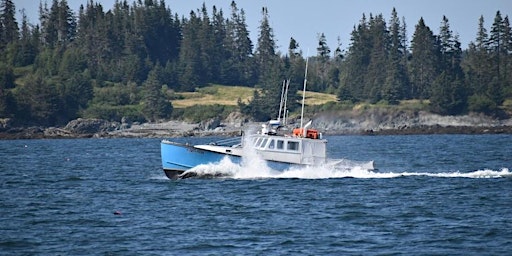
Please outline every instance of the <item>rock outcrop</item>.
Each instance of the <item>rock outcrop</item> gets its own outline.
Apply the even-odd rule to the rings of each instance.
[[[111,122],[101,119],[84,119],[80,118],[75,120],[70,121],[63,129],[71,133],[84,135],[85,134],[93,134],[109,132],[117,129],[120,125],[116,122]]]
[[[390,134],[457,133],[507,133],[512,132],[512,119],[501,120],[482,115],[473,114],[461,116],[443,116],[422,111],[402,110],[389,110],[380,108],[375,109],[343,111],[334,113],[323,113],[318,115],[313,118],[315,127],[327,134],[364,134],[368,133],[379,134]]]
[[[327,135],[346,134],[452,134],[512,133],[512,119],[499,119],[481,115],[473,114],[461,116],[442,116],[421,111],[403,110],[392,110],[384,108],[373,108],[361,110],[350,110],[326,113],[322,113],[312,117],[314,127]],[[0,119],[0,139],[65,138],[88,138],[93,137],[112,138],[116,137],[133,138],[155,138],[201,136],[236,136],[249,129],[256,130],[262,124],[249,122],[242,114],[236,112],[231,114],[224,120],[217,118],[210,119],[196,124],[173,120],[159,123],[132,123],[124,119],[122,123],[108,121],[100,119],[78,119],[70,121],[65,127],[15,127],[11,121],[6,119]],[[288,119],[289,123],[295,122],[298,126],[298,120]]]

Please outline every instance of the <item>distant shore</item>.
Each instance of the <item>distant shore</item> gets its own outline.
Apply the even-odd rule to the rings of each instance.
[[[512,134],[512,119],[501,120],[479,115],[473,115],[452,117],[434,115],[429,113],[411,112],[390,113],[378,111],[371,111],[367,113],[349,113],[323,114],[312,117],[313,127],[326,135],[405,135],[428,134]],[[128,123],[110,122],[99,119],[79,119],[71,121],[64,127],[43,127],[37,126],[21,127],[6,125],[0,126],[0,140],[25,139],[51,139],[74,138],[159,138],[219,136],[238,136],[244,131],[260,129],[261,123],[249,122],[242,120],[206,120],[200,123],[188,123],[180,121],[170,121],[155,123]]]

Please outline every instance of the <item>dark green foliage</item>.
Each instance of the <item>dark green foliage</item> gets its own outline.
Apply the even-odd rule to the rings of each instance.
[[[432,31],[424,22],[422,17],[416,26],[411,45],[411,51],[410,73],[411,89],[409,93],[411,98],[426,99],[430,98],[432,84],[433,82],[439,74],[440,65],[439,64],[439,48],[437,40]]]
[[[493,100],[484,95],[475,95],[477,94],[470,96],[468,100],[468,109],[471,111],[484,113],[489,114],[493,114],[497,110],[497,106]]]
[[[148,121],[155,121],[166,118],[170,117],[172,113],[173,108],[171,102],[167,100],[167,99],[162,89],[162,83],[159,79],[161,69],[158,64],[149,74],[148,78],[143,85],[144,89],[143,106],[143,113]]]
[[[16,112],[18,118],[28,123],[37,123],[47,125],[54,125],[58,124],[59,114],[59,96],[55,84],[51,81],[44,80],[42,74],[32,74],[27,77],[25,81],[25,86],[17,87],[14,92],[14,96],[18,105],[17,114]]]
[[[35,57],[37,56],[39,43],[39,27],[32,28],[28,22],[27,17],[23,11],[22,13],[22,22],[20,34],[20,39],[17,43],[13,44],[15,48],[14,52],[11,55],[12,59],[11,63],[15,66],[21,67],[22,66],[26,66],[34,63]]]
[[[199,122],[213,118],[225,118],[231,112],[235,110],[234,107],[232,107],[221,105],[215,104],[213,105],[197,105],[185,108],[186,109],[181,110],[181,116],[184,116],[187,121],[192,122]]]
[[[147,119],[143,116],[140,105],[129,105],[115,106],[107,105],[93,104],[84,111],[83,117],[88,118],[97,118],[101,119],[110,120],[121,121],[123,117],[129,120],[136,122],[143,122]]]
[[[15,101],[9,89],[15,88],[14,79],[14,74],[12,68],[0,61],[0,118],[5,117],[12,117],[14,114],[15,109],[16,111]]]
[[[454,78],[450,76],[449,72],[443,71],[440,76],[437,77],[433,84],[432,96],[430,105],[432,112],[437,113],[444,115],[455,115],[463,113],[466,109],[466,102],[465,91],[461,81],[463,80]]]
[[[283,76],[285,76],[285,67],[286,61],[283,61],[276,53],[276,47],[273,32],[269,24],[269,16],[267,8],[263,8],[262,13],[263,17],[259,29],[258,45],[255,52],[256,69],[258,72],[258,86],[261,91],[255,90],[252,100],[247,104],[239,103],[241,112],[250,116],[255,120],[262,121],[277,117],[281,97]],[[297,87],[292,86],[289,93],[293,94],[293,89]],[[293,102],[293,97],[290,97],[290,102]]]
[[[0,50],[8,44],[17,42],[19,38],[18,24],[16,20],[16,13],[15,6],[12,0],[0,0],[0,29],[1,27],[0,34]]]
[[[457,37],[452,35],[447,18],[444,16],[440,30],[439,42],[440,46],[440,66],[443,71],[436,79],[432,88],[432,94],[430,98],[432,111],[437,113],[454,115],[464,113],[467,105],[467,91],[464,84],[464,74],[461,67],[462,51]]]
[[[247,104],[241,103],[239,100],[238,104],[242,114],[244,114],[250,116],[256,121],[266,121],[270,119],[272,114],[264,107],[264,99],[258,91],[259,90],[255,90],[253,94],[253,97],[251,101]]]
[[[68,121],[75,118],[79,117],[81,111],[87,108],[88,104],[93,98],[93,86],[92,86],[90,73],[87,70],[83,72],[78,72],[73,73],[68,76],[62,81],[62,85],[60,91],[60,97],[62,102],[61,106],[63,118]]]
[[[340,75],[340,87],[338,94],[338,98],[341,100],[345,100],[360,101],[368,99],[367,94],[365,90],[365,86],[368,69],[370,62],[372,44],[369,32],[369,25],[364,14],[359,24],[355,27],[351,34],[351,43],[345,61],[342,66],[342,72]]]
[[[261,121],[277,117],[283,79],[289,79],[288,109],[293,112],[299,105],[301,98],[296,92],[303,89],[306,61],[297,41],[291,37],[287,53],[283,56],[278,52],[268,10],[263,7],[256,48],[251,41],[244,11],[233,0],[229,16],[213,6],[211,13],[205,4],[184,16],[171,12],[164,0],[117,1],[110,10],[93,0],[89,0],[75,13],[69,7],[68,0],[53,0],[41,3],[39,24],[30,24],[25,14],[21,12],[22,21],[16,21],[15,0],[0,0],[0,117],[10,117],[23,122],[50,125],[61,124],[78,117],[95,117],[119,121],[123,117],[141,121],[156,120],[189,115],[196,121],[232,109],[215,106],[212,111],[198,107],[174,111],[170,102],[179,92],[196,90],[208,84],[243,85],[257,88],[253,98],[246,104],[238,104],[241,112]],[[428,99],[432,111],[444,114],[460,114],[469,111],[492,113],[499,110],[512,96],[512,29],[508,18],[498,11],[489,29],[485,27],[483,17],[479,21],[475,40],[463,52],[459,41],[450,28],[444,16],[437,36],[421,18],[416,26],[408,48],[404,21],[400,22],[397,11],[393,9],[388,23],[382,15],[364,15],[351,34],[351,43],[346,52],[342,50],[340,43],[332,52],[323,33],[318,35],[318,48],[315,56],[309,57],[308,90],[335,93],[340,101],[350,104],[360,102],[398,104],[405,99]],[[327,106],[331,111],[339,107]]]

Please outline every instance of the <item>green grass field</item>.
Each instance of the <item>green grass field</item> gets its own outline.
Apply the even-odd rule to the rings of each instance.
[[[210,85],[210,86],[198,89],[194,92],[187,92],[175,93],[182,99],[173,100],[172,103],[175,108],[184,108],[196,105],[213,105],[217,104],[221,105],[236,106],[239,98],[242,102],[247,103],[252,98],[253,94],[254,88],[239,86]],[[321,105],[330,102],[336,102],[337,100],[335,95],[315,92],[306,92],[306,96],[305,101],[306,105]]]

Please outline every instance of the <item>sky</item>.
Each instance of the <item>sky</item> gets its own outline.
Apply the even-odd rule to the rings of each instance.
[[[485,26],[489,31],[497,11],[501,12],[503,18],[508,15],[512,20],[512,0],[425,0],[421,1],[411,0],[294,0],[290,1],[280,0],[235,0],[239,9],[244,9],[246,16],[246,20],[253,44],[256,46],[258,34],[258,27],[262,19],[261,8],[267,7],[269,14],[270,21],[279,51],[286,53],[291,36],[299,43],[299,47],[305,55],[316,55],[316,48],[318,44],[318,35],[324,32],[328,45],[333,53],[338,45],[338,37],[341,44],[341,49],[346,50],[350,44],[350,35],[355,25],[359,23],[363,14],[370,15],[383,14],[386,21],[390,20],[392,8],[396,8],[399,18],[404,17],[407,27],[408,41],[412,39],[414,28],[421,16],[434,33],[438,34],[443,15],[448,18],[451,30],[458,35],[464,50],[476,37],[479,16],[483,15],[485,22]],[[222,9],[226,18],[230,16],[231,11],[230,6],[231,0],[164,0],[172,12],[182,16],[188,17],[191,10],[197,10],[205,3],[210,14],[213,6]],[[38,23],[38,0],[13,0],[17,11],[24,9],[31,24]],[[80,5],[85,5],[90,0],[67,0],[69,6],[77,15]],[[115,0],[93,0],[97,3],[101,3],[105,11],[113,7]],[[47,1],[50,6],[53,0],[40,0],[43,2]],[[129,4],[134,0],[128,0]]]

